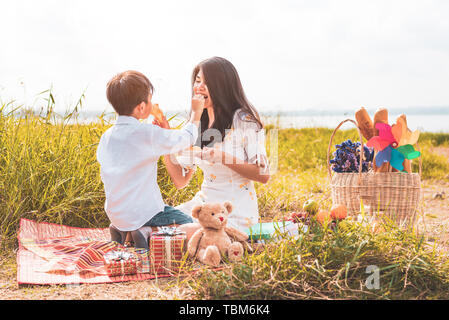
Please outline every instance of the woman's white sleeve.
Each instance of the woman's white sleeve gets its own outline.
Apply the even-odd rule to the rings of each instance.
[[[268,167],[268,162],[265,145],[265,132],[264,128],[260,129],[257,123],[250,121],[243,121],[243,128],[242,132],[243,136],[243,144],[246,156],[246,161],[251,164],[256,164],[259,166],[266,168]]]

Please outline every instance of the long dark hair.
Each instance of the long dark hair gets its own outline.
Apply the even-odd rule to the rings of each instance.
[[[258,113],[254,107],[248,100],[245,94],[237,71],[233,64],[224,58],[218,57],[212,57],[201,62],[195,67],[192,73],[192,96],[193,94],[193,88],[197,75],[201,68],[209,93],[209,97],[212,101],[215,118],[211,128],[218,130],[221,134],[222,139],[224,138],[226,129],[231,129],[235,112],[239,109],[249,115],[244,121],[255,121],[261,130],[263,126]],[[200,141],[195,144],[202,146],[214,143],[218,141],[202,141],[201,137],[208,128],[209,124],[209,118],[207,109],[204,109],[201,119],[201,134],[199,138]]]

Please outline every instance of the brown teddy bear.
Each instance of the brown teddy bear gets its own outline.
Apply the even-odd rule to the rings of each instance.
[[[192,217],[197,219],[202,228],[198,229],[189,240],[187,248],[189,257],[196,258],[202,263],[213,266],[218,266],[221,261],[222,255],[227,255],[230,261],[238,261],[242,258],[244,250],[244,246],[251,251],[251,248],[247,242],[248,235],[234,228],[226,227],[228,215],[233,211],[233,206],[229,201],[222,204],[218,203],[211,203],[195,206],[192,210]]]

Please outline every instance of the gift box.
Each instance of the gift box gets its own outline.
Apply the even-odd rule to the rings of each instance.
[[[106,269],[108,276],[120,276],[125,275],[136,274],[141,267],[141,263],[137,256],[129,251],[121,250],[113,250],[106,253],[104,257]]]
[[[149,243],[150,251],[150,260],[151,272],[155,274],[167,274],[180,272],[179,271],[182,261],[183,255],[186,249],[186,234],[175,227],[162,227],[157,229],[159,231],[154,232],[150,238],[150,245]]]
[[[150,264],[149,251],[148,249],[131,247],[132,248],[126,248],[127,252],[131,252],[136,256],[137,256],[138,261],[137,266],[137,273],[151,273],[151,268]]]

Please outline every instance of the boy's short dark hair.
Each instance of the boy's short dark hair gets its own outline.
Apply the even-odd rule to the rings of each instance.
[[[147,77],[138,71],[129,70],[116,75],[108,82],[106,91],[108,100],[119,115],[130,115],[136,106],[142,102],[147,102],[149,94],[153,94],[153,86]]]

